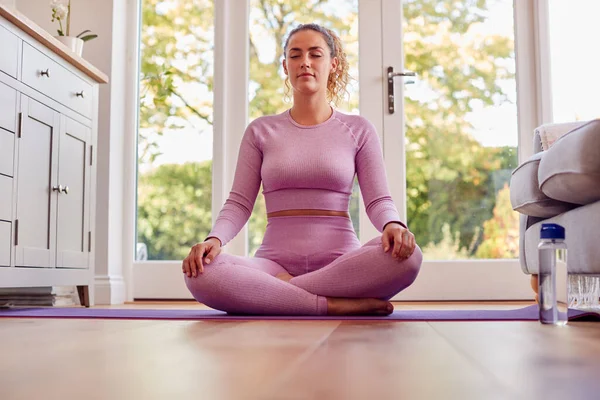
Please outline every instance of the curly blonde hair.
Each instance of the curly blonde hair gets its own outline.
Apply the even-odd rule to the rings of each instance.
[[[310,30],[320,33],[323,37],[330,51],[331,58],[337,57],[338,61],[337,69],[331,72],[328,78],[327,87],[327,100],[337,106],[339,102],[349,95],[346,88],[350,80],[349,71],[349,65],[340,39],[334,31],[316,24],[312,23],[310,24],[302,24],[293,29],[288,36],[285,42],[284,49],[284,57],[285,59],[289,42],[292,36],[299,31]],[[291,87],[288,76],[285,80],[285,89],[284,96],[289,99]]]

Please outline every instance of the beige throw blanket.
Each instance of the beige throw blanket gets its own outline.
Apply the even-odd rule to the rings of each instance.
[[[557,139],[574,129],[586,123],[588,121],[575,121],[577,122],[559,123],[551,123],[542,125],[536,128],[535,132],[539,134],[541,141],[543,151],[547,151]]]

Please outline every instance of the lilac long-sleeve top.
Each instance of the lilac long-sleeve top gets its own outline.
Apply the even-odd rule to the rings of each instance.
[[[348,211],[354,177],[356,173],[368,217],[378,231],[382,232],[385,225],[393,221],[401,223],[398,212],[389,193],[380,142],[374,126],[362,116],[344,114],[334,110],[329,119],[317,125],[307,126],[300,125],[292,119],[289,110],[277,115],[261,117],[250,123],[245,132],[240,147],[233,185],[229,196],[220,212],[213,228],[207,237],[217,237],[223,246],[233,239],[249,219],[262,181],[267,213],[295,209],[314,209]]]

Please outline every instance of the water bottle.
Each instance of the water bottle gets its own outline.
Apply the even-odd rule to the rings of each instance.
[[[539,320],[543,324],[565,325],[568,320],[568,281],[567,256],[567,247],[565,241],[565,228],[557,224],[542,224],[540,235],[540,242],[538,246],[539,262],[539,285],[538,289],[539,301]]]

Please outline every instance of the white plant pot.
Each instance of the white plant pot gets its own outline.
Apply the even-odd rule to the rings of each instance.
[[[81,57],[82,55],[83,48],[84,42],[82,39],[76,37],[66,36],[55,36],[55,38],[65,45],[67,47],[76,54]]]

